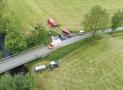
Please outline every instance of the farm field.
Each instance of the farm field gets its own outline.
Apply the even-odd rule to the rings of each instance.
[[[16,22],[21,29],[25,32],[25,31],[28,32],[33,27],[37,24],[40,23],[44,26],[46,27],[47,26],[46,23],[47,19],[51,17],[55,19],[61,26],[62,27],[66,26],[70,28],[72,30],[76,31],[81,29],[81,27],[80,23],[83,18],[83,15],[90,10],[93,6],[97,4],[100,5],[105,8],[108,9],[109,13],[113,13],[118,9],[123,7],[122,2],[123,4],[123,0],[8,0],[8,7],[6,11],[7,11],[7,15],[8,15],[12,18],[14,22]]]
[[[115,34],[110,34],[110,36],[105,38],[101,39],[94,40],[85,44],[81,43],[81,47],[73,51],[71,49],[71,53],[60,59],[60,68],[56,69],[53,71],[46,71],[42,73],[35,74],[37,82],[41,89],[42,90],[122,90],[123,88],[123,71],[122,73],[123,67],[123,33],[120,32]],[[41,63],[40,64],[44,64],[48,63],[47,58],[40,62]],[[33,69],[34,67],[34,66],[38,65],[39,63],[34,63],[32,66]],[[74,44],[72,45],[76,47],[76,44]]]

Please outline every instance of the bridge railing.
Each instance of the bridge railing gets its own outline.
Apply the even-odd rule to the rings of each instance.
[[[9,60],[9,59],[19,55],[21,55],[33,50],[40,49],[38,48],[43,48],[45,46],[43,45],[39,45],[34,47],[33,47],[22,51],[18,53],[16,53],[7,57],[3,58],[0,59],[0,62]]]

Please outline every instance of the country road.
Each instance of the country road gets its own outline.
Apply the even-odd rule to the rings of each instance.
[[[5,60],[0,62],[0,73],[2,73],[12,69],[19,66],[34,60],[40,57],[44,57],[50,53],[51,52],[55,50],[57,49],[54,49],[50,50],[46,47],[37,47],[39,48],[33,49],[31,50],[23,53],[19,55],[12,57],[9,58]],[[84,39],[89,37],[89,35],[90,37],[92,33],[86,33],[88,34],[81,35],[77,35],[68,39],[67,39],[62,42],[62,46],[61,47],[72,44],[73,43]],[[112,32],[110,28],[105,30],[106,33],[111,32]],[[118,27],[116,31],[123,30],[123,27]]]

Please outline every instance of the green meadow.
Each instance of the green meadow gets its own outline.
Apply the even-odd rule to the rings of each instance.
[[[42,60],[36,61],[31,63],[31,70],[36,66],[42,64],[48,64],[50,60],[59,60],[60,64],[60,67],[52,71],[45,71],[41,73],[35,73],[36,80],[41,90],[122,90],[123,86],[123,72],[122,74],[123,66],[123,32],[121,32],[117,33],[109,34],[109,36],[104,38],[98,38],[86,40],[70,45],[61,49],[59,49],[52,53],[47,57]],[[69,50],[69,51],[67,50],[68,48]]]
[[[9,15],[13,20],[21,29],[23,31],[29,32],[29,30],[33,28],[35,25],[40,23],[41,24],[47,28],[47,26],[46,22],[48,18],[53,18],[59,23],[61,27],[69,27],[71,30],[76,31],[80,30],[82,28],[81,26],[81,22],[85,13],[87,13],[93,6],[97,4],[103,6],[101,7],[106,8],[111,15],[118,9],[122,9],[123,7],[123,0],[8,0],[8,6],[6,10],[7,15]]]

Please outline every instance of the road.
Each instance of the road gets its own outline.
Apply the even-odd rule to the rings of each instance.
[[[38,48],[28,51],[16,56],[12,57],[9,58],[5,60],[0,62],[0,73],[2,73],[12,69],[19,66],[32,61],[40,57],[45,57],[46,56],[53,51],[57,49],[54,49],[50,50],[46,47],[38,47]],[[72,44],[73,43],[84,39],[89,37],[89,35],[90,37],[92,33],[86,33],[88,34],[81,35],[77,35],[68,39],[67,39],[62,42],[62,46],[61,47]],[[111,32],[111,29],[106,29],[105,31],[106,33]],[[120,27],[116,30],[118,31],[119,30],[123,30],[123,27]]]

